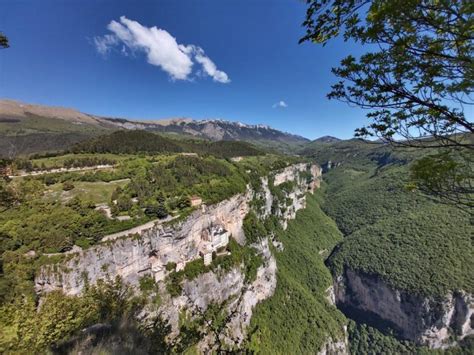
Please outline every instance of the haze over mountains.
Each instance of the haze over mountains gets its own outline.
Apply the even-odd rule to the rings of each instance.
[[[122,129],[129,129],[143,130],[170,135],[184,136],[215,141],[222,140],[245,141],[258,145],[272,148],[278,146],[281,151],[310,142],[306,138],[277,130],[265,125],[250,125],[239,122],[232,122],[219,119],[197,120],[182,118],[163,120],[147,120],[104,117],[80,112],[74,109],[30,104],[12,100],[0,100],[0,135],[2,139],[0,146],[0,155],[8,155],[27,154],[39,151],[47,151],[67,148],[71,145],[91,137]]]

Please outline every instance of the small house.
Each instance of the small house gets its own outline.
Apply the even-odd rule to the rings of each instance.
[[[202,203],[202,198],[198,196],[194,195],[195,196],[191,196],[190,200],[192,208],[193,207],[200,206]]]

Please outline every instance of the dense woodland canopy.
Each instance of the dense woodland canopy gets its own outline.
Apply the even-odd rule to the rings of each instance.
[[[457,289],[474,290],[472,256],[474,252],[472,241],[472,226],[469,215],[455,208],[441,204],[410,189],[409,167],[419,156],[417,149],[411,151],[404,149],[397,150],[382,144],[368,144],[358,140],[329,144],[318,144],[307,150],[306,154],[311,154],[325,166],[330,159],[332,167],[326,175],[328,200],[323,204],[324,211],[334,219],[346,238],[331,258],[330,265],[335,273],[340,274],[347,267],[378,275],[396,287],[425,295],[444,295],[448,290]]]
[[[111,134],[102,136],[83,142],[79,143],[71,148],[71,151],[75,153],[104,153],[127,154],[150,153],[148,154],[169,153],[176,153],[180,152],[187,153],[208,154],[225,158],[240,156],[259,155],[263,154],[263,152],[249,143],[236,141],[221,141],[213,142],[202,140],[180,139],[174,139],[145,131],[134,130],[132,131],[118,131]]]

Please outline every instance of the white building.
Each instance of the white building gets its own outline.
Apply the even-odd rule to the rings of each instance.
[[[217,226],[212,226],[208,229],[202,231],[201,238],[201,245],[200,252],[203,257],[205,265],[209,265],[212,261],[212,253],[217,251],[219,249],[226,247],[229,242],[230,232],[225,229],[219,225],[215,225]]]
[[[210,265],[212,262],[212,249],[202,250],[201,254],[203,258],[204,264],[206,266]]]

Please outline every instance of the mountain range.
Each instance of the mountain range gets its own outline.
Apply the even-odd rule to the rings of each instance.
[[[74,109],[30,104],[12,100],[0,100],[0,155],[12,157],[21,154],[27,154],[65,149],[89,138],[119,130],[144,130],[167,135],[188,137],[213,141],[227,140],[234,141],[246,141],[262,147],[284,151],[289,151],[310,142],[307,138],[274,129],[266,125],[250,125],[239,122],[232,122],[219,119],[197,120],[186,118],[179,118],[163,120],[147,120],[104,117],[80,112]]]

